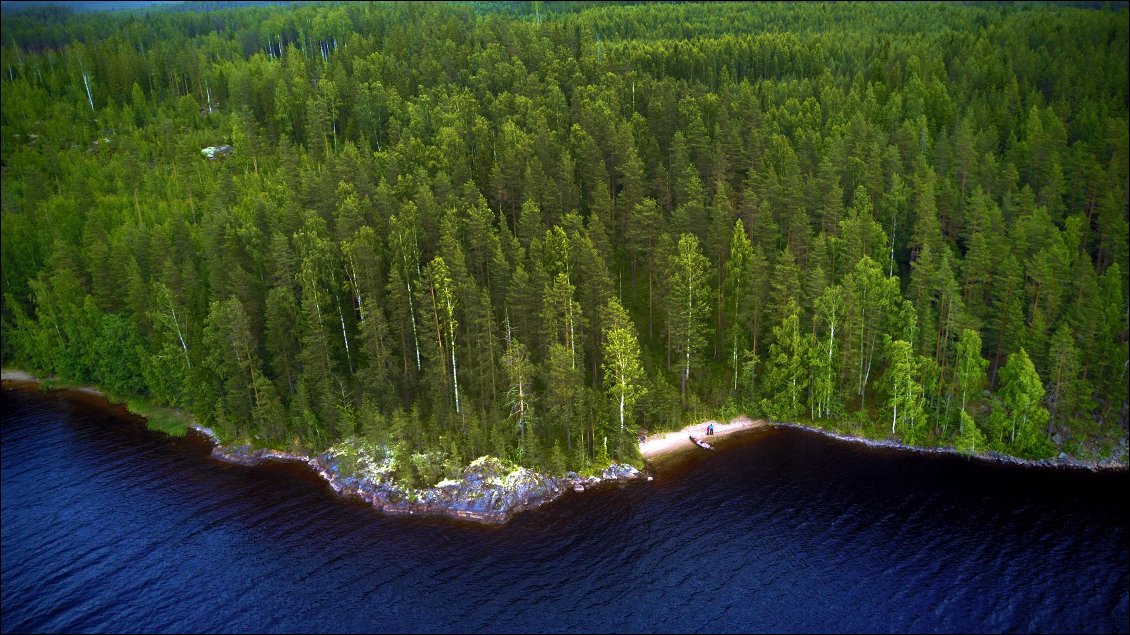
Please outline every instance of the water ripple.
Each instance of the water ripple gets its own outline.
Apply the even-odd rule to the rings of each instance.
[[[337,631],[444,632],[746,632],[750,631],[1127,632],[1128,562],[1126,474],[1053,473],[862,449],[796,430],[765,432],[745,445],[661,466],[652,483],[568,495],[499,529],[428,519],[390,517],[331,495],[324,483],[297,465],[266,465],[248,469],[215,462],[199,440],[167,438],[86,405],[4,391],[2,431],[2,632],[324,632]]]

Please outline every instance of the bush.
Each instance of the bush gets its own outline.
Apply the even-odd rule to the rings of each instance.
[[[409,458],[411,469],[410,483],[414,488],[431,487],[443,479],[444,475],[444,465],[441,457],[434,453],[413,453]]]

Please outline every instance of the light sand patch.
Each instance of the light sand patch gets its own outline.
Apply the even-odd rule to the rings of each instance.
[[[678,431],[663,433],[646,437],[640,444],[640,451],[645,460],[653,460],[660,457],[685,451],[696,447],[688,438],[692,435],[708,442],[741,432],[766,427],[770,424],[764,420],[753,420],[743,416],[734,419],[727,423],[722,423],[711,420],[688,426]],[[714,435],[709,437],[706,433],[709,424],[714,424]]]
[[[18,384],[29,383],[39,385],[43,383],[42,379],[31,374],[25,371],[13,369],[5,369],[0,372],[0,381]],[[68,386],[55,389],[60,390],[64,390],[81,393],[104,398],[106,397],[105,393],[94,386],[85,385],[83,386]]]
[[[24,371],[9,369],[4,369],[0,374],[0,381],[29,382],[38,382],[39,379],[32,375]]]

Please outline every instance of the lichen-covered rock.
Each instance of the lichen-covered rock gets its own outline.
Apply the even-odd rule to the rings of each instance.
[[[616,480],[634,478],[639,476],[639,471],[631,465],[621,464],[612,464],[602,472],[602,477],[607,480]]]
[[[525,468],[513,466],[495,457],[485,456],[474,461],[464,469],[463,479],[459,481],[445,480],[423,493],[423,499],[429,508],[448,510],[458,517],[472,517],[499,522],[504,520],[517,511],[537,506],[555,497],[562,491],[554,480]]]
[[[605,482],[625,480],[641,476],[640,472],[630,465],[615,464],[604,470],[601,477],[580,477],[574,471],[561,478],[552,478],[496,457],[482,456],[464,468],[461,479],[444,479],[433,487],[416,490],[390,478],[387,464],[378,465],[360,448],[339,448],[313,456],[266,449],[255,450],[246,445],[227,448],[218,444],[212,451],[213,456],[221,460],[242,465],[254,465],[266,460],[303,462],[325,479],[332,491],[341,495],[358,497],[380,511],[395,514],[429,514],[490,523],[503,523],[516,513],[538,507],[577,487],[588,489]],[[353,460],[345,471],[338,458],[348,453]]]

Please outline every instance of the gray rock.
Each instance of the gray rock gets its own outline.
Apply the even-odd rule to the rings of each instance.
[[[632,466],[623,464],[612,464],[602,472],[602,477],[607,480],[618,480],[622,479],[633,478],[639,475],[638,470]]]

